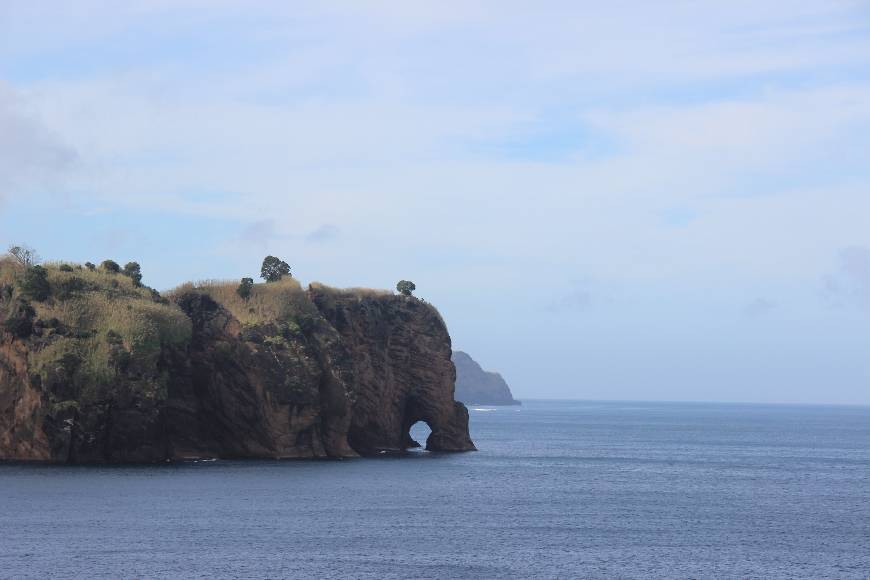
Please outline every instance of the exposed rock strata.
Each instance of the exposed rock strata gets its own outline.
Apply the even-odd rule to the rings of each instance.
[[[244,325],[208,294],[193,290],[176,295],[174,302],[189,319],[190,339],[181,344],[162,343],[145,360],[133,348],[110,337],[99,345],[107,350],[113,374],[97,381],[72,353],[83,346],[89,333],[46,323],[8,293],[0,296],[0,399],[0,459],[80,463],[99,462],[154,462],[208,457],[239,458],[351,457],[414,446],[407,432],[414,422],[424,420],[433,428],[426,448],[437,451],[461,451],[475,449],[468,435],[468,411],[453,399],[455,375],[448,332],[436,310],[417,299],[382,294],[367,295],[312,287],[307,310],[291,319]]]
[[[507,384],[499,373],[484,371],[477,362],[472,359],[467,353],[460,351],[454,351],[452,359],[456,368],[457,377],[455,387],[455,400],[468,404],[497,405],[517,405],[522,404],[513,398],[512,394]]]

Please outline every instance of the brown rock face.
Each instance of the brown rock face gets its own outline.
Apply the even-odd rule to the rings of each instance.
[[[190,346],[171,384],[166,409],[170,457],[175,458],[212,457],[347,457],[356,455],[347,443],[346,432],[350,416],[347,356],[334,330],[324,324],[311,324],[307,332],[277,322],[244,328],[222,307],[206,294],[190,292],[179,297],[178,304],[191,319],[193,332]]]
[[[263,458],[353,457],[414,446],[407,432],[416,421],[426,421],[433,430],[426,447],[434,451],[462,451],[475,449],[468,435],[468,415],[464,405],[453,401],[455,372],[451,359],[450,337],[436,310],[418,300],[388,295],[368,295],[316,287],[309,290],[305,306],[292,317],[243,324],[207,293],[192,290],[176,296],[174,308],[189,319],[189,340],[159,344],[144,364],[136,347],[120,343],[110,332],[98,341],[94,334],[43,321],[13,297],[0,295],[0,449],[0,459],[81,463],[94,462],[153,462],[207,457]],[[110,375],[98,375],[82,360],[84,349],[105,348]]]
[[[351,446],[364,454],[405,449],[416,444],[409,435],[410,426],[419,421],[425,421],[432,430],[425,445],[428,451],[466,451],[475,449],[468,432],[468,412],[464,405],[453,400],[455,369],[451,359],[451,342],[445,324],[435,309],[415,298],[385,294],[364,295],[313,287],[308,290],[310,298],[327,321],[337,330],[350,353],[357,390],[348,437]]]

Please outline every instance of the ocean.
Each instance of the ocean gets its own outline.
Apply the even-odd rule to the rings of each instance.
[[[216,461],[148,466],[61,466],[0,464],[0,577],[380,578],[870,578],[870,407],[845,407],[555,401],[526,401],[522,407],[471,408],[471,430],[479,452],[460,454],[411,453],[405,457],[328,461]],[[425,427],[418,423],[413,434],[425,440]]]

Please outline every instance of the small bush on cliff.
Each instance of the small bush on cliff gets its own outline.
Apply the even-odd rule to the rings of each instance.
[[[21,338],[27,338],[32,332],[33,320],[36,315],[35,309],[28,303],[19,299],[10,310],[8,315],[2,324],[5,330]]]
[[[26,298],[39,302],[46,300],[50,295],[51,289],[48,280],[48,273],[46,269],[41,266],[33,266],[26,269],[20,284],[20,288],[22,295]]]
[[[126,276],[133,280],[134,286],[139,287],[141,286],[142,274],[140,265],[136,262],[128,262],[124,267],[122,273]]]
[[[250,298],[254,282],[252,278],[247,277],[242,279],[236,291],[237,295],[247,302]]]
[[[116,274],[120,272],[120,267],[118,263],[112,260],[105,260],[100,264],[101,269],[109,273]]]
[[[74,295],[87,289],[88,287],[84,280],[75,276],[71,276],[58,282],[56,287],[57,293],[57,297],[62,300],[67,300],[74,296]]]
[[[402,280],[397,283],[396,288],[402,295],[407,296],[412,296],[413,291],[417,289],[415,285],[412,281]]]
[[[285,276],[291,276],[291,271],[290,266],[282,260],[274,256],[267,256],[263,261],[261,269],[261,277],[268,282],[276,282],[280,280]]]

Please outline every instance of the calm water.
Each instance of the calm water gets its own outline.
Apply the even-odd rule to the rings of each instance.
[[[0,465],[0,577],[98,576],[371,578],[626,577],[825,577],[870,578],[870,408],[571,402],[529,402],[522,407],[472,412],[472,431],[480,452],[460,455],[415,454],[410,458],[311,462],[217,462],[145,467],[64,467]]]

